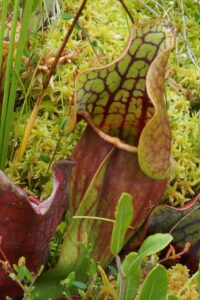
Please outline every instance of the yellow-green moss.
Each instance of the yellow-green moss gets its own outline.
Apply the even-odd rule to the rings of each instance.
[[[54,152],[59,136],[59,128],[73,99],[74,73],[77,69],[84,70],[90,67],[95,67],[110,62],[120,54],[125,45],[129,35],[130,23],[119,1],[115,0],[104,0],[94,1],[90,0],[79,21],[83,29],[75,30],[66,48],[71,57],[65,65],[59,65],[53,79],[53,84],[49,87],[37,118],[36,124],[32,133],[24,160],[20,163],[10,162],[6,172],[15,182],[38,194],[42,193],[42,197],[46,197],[51,191],[51,178],[47,172],[48,164],[41,159],[41,155],[45,155],[51,158]],[[170,65],[169,78],[174,80],[175,87],[171,83],[167,88],[167,103],[173,139],[172,144],[172,167],[171,176],[165,196],[165,201],[174,205],[181,205],[190,199],[200,188],[200,134],[198,124],[199,112],[192,111],[191,104],[194,98],[198,105],[199,97],[200,78],[197,68],[192,62],[184,43],[178,38],[177,46],[170,58]],[[54,56],[72,20],[62,20],[60,15],[48,31],[44,33],[43,46],[40,41],[36,42],[34,50],[38,57],[47,55]],[[34,86],[26,113],[20,119],[21,109],[20,100],[18,100],[18,107],[14,117],[14,128],[10,139],[11,161],[17,146],[21,142],[26,122],[42,84],[37,81]],[[190,48],[197,58],[200,52],[199,33],[199,25],[195,20],[194,15],[198,10],[197,5],[188,1],[184,4],[187,41]],[[165,4],[155,5],[155,1],[145,1],[158,15],[163,15],[165,11],[169,20],[177,26],[179,32],[183,31],[182,14],[179,1],[171,1]],[[84,124],[78,126],[77,130],[69,137],[64,136],[56,153],[54,160],[68,158],[84,127]],[[127,0],[126,2],[135,20],[143,20],[155,17],[150,10],[135,0]],[[64,5],[64,10],[73,17],[82,1],[67,0]],[[31,78],[27,78],[24,83],[26,88]],[[91,42],[98,46],[92,49]]]
[[[168,278],[169,282],[168,286],[169,290],[169,293],[176,294],[181,290],[186,283],[190,277],[188,268],[185,266],[180,264],[176,264],[176,265],[169,269],[168,270]],[[195,281],[193,281],[184,289],[179,298],[179,300],[199,300],[199,298]]]

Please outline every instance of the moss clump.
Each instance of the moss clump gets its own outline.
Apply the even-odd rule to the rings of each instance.
[[[189,200],[200,190],[200,143],[199,120],[200,116],[199,112],[192,112],[189,102],[184,95],[176,94],[175,92],[168,90],[168,101],[171,101],[168,112],[169,114],[170,121],[173,139],[172,140],[172,165],[171,176],[165,196],[167,202],[175,206],[182,205]]]
[[[36,72],[36,77],[27,101],[23,105],[24,97],[23,93],[19,91],[14,120],[14,126],[10,141],[10,162],[6,172],[10,178],[38,195],[42,193],[42,198],[47,197],[51,190],[51,175],[47,172],[48,166],[48,161],[53,155],[60,136],[60,126],[70,108],[73,98],[74,76],[75,72],[103,65],[110,62],[120,54],[126,43],[131,25],[119,1],[115,0],[106,0],[94,1],[90,0],[79,21],[78,25],[74,31],[66,48],[66,54],[70,56],[64,63],[59,65],[44,100],[37,118],[36,124],[32,133],[24,160],[17,163],[12,161],[15,153],[22,140],[25,125],[41,88],[41,83],[46,75],[44,71]],[[200,84],[199,69],[191,58],[183,38],[184,32],[186,32],[187,44],[194,55],[198,57],[200,48],[198,41],[199,24],[195,20],[195,13],[198,13],[198,5],[194,2],[188,1],[184,3],[184,15],[179,1],[172,1],[155,5],[155,1],[146,1],[148,8],[137,1],[130,0],[126,1],[135,21],[147,20],[158,15],[165,15],[178,29],[179,34],[176,48],[170,59],[170,67],[168,79],[169,85],[167,89],[167,102],[172,134],[172,167],[171,176],[164,201],[176,206],[182,205],[200,190],[200,160],[199,117],[198,106],[200,101],[198,93]],[[23,83],[26,91],[31,81],[31,77],[38,63],[38,59],[42,57],[41,61],[46,65],[54,56],[72,20],[63,18],[63,12],[73,17],[80,5],[80,1],[61,1],[63,4],[62,11],[44,33],[37,35],[30,44],[29,52],[35,55],[31,60],[32,68],[27,69],[26,63],[24,72],[28,71],[29,75],[24,77]],[[55,160],[68,158],[85,125],[81,124],[70,137],[63,136],[54,157]]]
[[[173,294],[177,294],[184,286],[188,281],[190,279],[189,275],[189,271],[186,266],[179,264],[177,264],[171,268],[167,271],[168,273],[168,277],[169,283],[168,288],[169,286],[169,292],[171,292]],[[197,288],[195,281],[192,281],[192,282],[188,284],[186,288],[184,289],[179,298],[179,300],[198,300],[199,298]]]

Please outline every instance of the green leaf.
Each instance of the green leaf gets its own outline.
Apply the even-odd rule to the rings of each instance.
[[[116,277],[118,274],[117,270],[114,266],[110,265],[109,264],[109,268],[108,266],[110,274],[114,277]]]
[[[148,275],[145,280],[141,292],[139,299],[140,300],[166,300],[167,295],[168,283],[167,272],[165,268],[161,265],[157,265]]]
[[[89,268],[89,272],[88,272],[90,277],[93,277],[97,271],[97,267],[96,262],[92,259],[91,259]]]
[[[62,131],[64,129],[66,124],[68,120],[68,117],[65,117],[59,126],[59,127]]]
[[[143,243],[140,248],[138,252],[138,258],[144,259],[143,258],[154,254],[162,250],[172,241],[173,237],[169,234],[163,234],[159,233],[148,237]]]
[[[18,275],[17,276],[20,281],[24,280],[25,274],[25,266],[21,266],[20,268],[19,266]]]
[[[186,243],[189,241],[191,245],[187,254],[187,263],[190,263],[190,268],[194,269],[198,268],[199,261],[200,255],[200,247],[199,243],[200,237],[200,229],[199,225],[200,215],[200,192],[188,203],[180,208],[176,208],[166,205],[162,205],[158,206],[154,209],[149,217],[148,224],[148,234],[154,234],[157,232],[170,233],[173,237],[173,246],[178,249],[184,249]]]
[[[74,18],[73,16],[66,12],[64,12],[61,17],[63,20],[70,20]],[[80,30],[82,28],[79,22],[77,22],[75,26],[76,28],[76,29]]]
[[[34,0],[33,2],[32,11],[36,10],[38,7],[41,1],[42,0]]]
[[[30,283],[33,279],[33,277],[31,273],[27,267],[25,266],[24,265],[25,273],[25,277]]]
[[[75,272],[71,272],[67,277],[68,278],[66,278],[60,282],[61,285],[67,287],[67,288],[71,287],[75,279]]]
[[[73,19],[73,16],[66,12],[64,12],[61,17],[62,20],[69,20]]]
[[[46,163],[49,163],[51,159],[48,155],[44,154],[41,154],[40,156],[40,160],[41,160]]]
[[[171,294],[167,296],[167,300],[179,300],[177,296],[173,294]]]
[[[111,251],[113,255],[117,255],[119,253],[123,246],[126,232],[133,218],[133,214],[132,197],[131,195],[127,193],[123,193],[120,198],[117,206],[115,214],[115,218],[116,220],[113,228],[111,244]]]
[[[103,50],[98,44],[96,40],[92,40],[94,41],[91,41],[91,45],[99,50],[100,53],[104,56],[105,56],[105,54]]]
[[[122,269],[125,275],[125,283],[124,296],[123,300],[132,300],[137,294],[140,284],[140,267],[142,260],[146,257],[150,255],[152,255],[163,249],[171,242],[172,238],[172,236],[168,234],[156,234],[148,237],[143,243],[138,252],[138,254],[134,253],[134,252],[129,254],[125,259],[122,265]],[[118,290],[118,296],[119,294],[120,278],[118,274],[118,280],[117,284]]]
[[[200,13],[195,13],[194,15],[196,23],[200,25]]]
[[[74,286],[78,288],[79,289],[83,290],[87,289],[87,285],[85,283],[77,281],[75,281],[71,284]]]
[[[133,300],[137,294],[140,284],[140,265],[137,259],[137,253],[133,252],[126,256],[126,257],[122,264],[122,270],[125,275],[125,282],[124,295],[123,300]],[[117,285],[117,293],[119,297],[120,287],[120,277],[118,274]]]
[[[13,264],[13,267],[14,271],[18,272],[19,271],[19,267],[15,264]]]

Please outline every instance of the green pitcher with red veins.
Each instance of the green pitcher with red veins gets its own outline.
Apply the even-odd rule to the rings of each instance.
[[[167,179],[170,173],[171,136],[164,97],[164,84],[168,58],[175,42],[175,31],[166,20],[157,20],[150,22],[133,25],[126,48],[119,58],[112,63],[100,68],[87,70],[79,74],[75,79],[74,107],[65,131],[69,132],[74,128],[76,121],[84,118],[89,124],[73,151],[71,159],[75,161],[75,166],[68,181],[69,187],[67,194],[69,201],[69,212],[73,216],[65,234],[63,243],[58,261],[55,267],[42,275],[36,283],[36,290],[40,299],[45,299],[44,291],[49,293],[48,297],[55,297],[61,295],[60,280],[72,271],[76,271],[77,281],[87,277],[87,269],[85,249],[83,245],[90,245],[92,257],[104,267],[113,259],[110,250],[110,245],[113,223],[104,221],[107,219],[113,220],[118,200],[123,192],[131,193],[134,214],[131,227],[126,236],[125,243],[134,235],[145,221],[153,208],[160,203],[167,184]],[[21,203],[17,192],[15,205],[16,211]],[[66,163],[65,168],[73,168]],[[53,232],[50,225],[49,232]],[[23,257],[23,250],[19,253]],[[35,240],[33,235],[30,240]],[[10,247],[12,242],[10,239],[9,243]]]
[[[153,207],[160,203],[165,189],[170,171],[171,136],[164,97],[164,84],[168,58],[175,42],[175,31],[164,19],[152,22],[134,25],[130,34],[127,46],[121,56],[112,63],[100,68],[87,70],[79,74],[75,81],[74,111],[71,118],[83,118],[87,121],[88,126],[73,151],[72,158],[76,163],[70,182],[70,214],[81,217],[72,221],[66,233],[60,256],[56,268],[69,272],[81,264],[82,259],[80,241],[84,239],[93,245],[93,253],[95,260],[99,261],[104,267],[111,260],[110,243],[113,224],[100,220],[93,220],[91,216],[102,218],[114,219],[114,214],[117,202],[123,192],[129,192],[133,198],[134,217],[132,223],[133,230],[129,230],[126,240],[130,239],[144,222]]]

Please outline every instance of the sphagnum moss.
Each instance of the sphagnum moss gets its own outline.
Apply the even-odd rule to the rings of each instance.
[[[74,32],[66,48],[69,53],[73,53],[73,58],[58,67],[51,86],[48,90],[38,115],[36,124],[31,136],[26,154],[23,161],[16,163],[10,162],[6,171],[9,177],[19,184],[36,193],[42,193],[42,198],[47,196],[51,191],[51,176],[47,173],[48,163],[43,160],[44,156],[51,159],[59,139],[59,128],[73,99],[74,77],[74,72],[84,70],[90,67],[96,67],[112,61],[121,53],[127,41],[130,23],[119,1],[115,0],[106,0],[94,1],[90,0],[79,21],[80,25]],[[191,110],[190,94],[198,100],[198,92],[200,84],[200,78],[196,67],[192,62],[183,41],[178,39],[177,46],[170,58],[170,66],[169,77],[176,81],[176,89],[170,85],[167,89],[167,103],[173,139],[172,144],[172,169],[169,184],[164,198],[166,202],[176,206],[182,205],[191,198],[200,188],[200,144],[198,123],[199,113]],[[43,44],[41,48],[40,38],[31,51],[38,53],[38,57],[50,54],[53,58],[72,20],[63,20],[60,13],[52,27],[44,33]],[[12,157],[17,146],[21,142],[27,118],[40,88],[39,82],[35,82],[29,100],[30,104],[26,114],[19,118],[23,98],[18,101],[19,105],[16,109],[13,134],[10,141]],[[198,9],[196,4],[189,1],[184,3],[187,38],[187,42],[194,54],[198,56],[200,47],[198,31],[200,26],[195,20],[194,16]],[[162,15],[166,12],[169,20],[177,26],[179,32],[183,30],[182,15],[180,5],[177,1],[155,6],[154,1],[145,1],[157,14]],[[68,158],[84,127],[83,122],[69,137],[63,136],[54,158],[55,160]],[[127,4],[133,16],[136,21],[152,19],[153,13],[137,1],[127,0]],[[81,1],[64,1],[64,11],[73,17]],[[31,78],[27,78],[24,82],[26,89]]]
[[[189,275],[189,269],[185,266],[180,264],[176,264],[176,265],[169,269],[168,270],[168,276],[169,284],[168,286],[169,290],[172,294],[176,294],[181,290],[188,280],[190,276]],[[195,280],[190,283],[180,296],[179,299],[180,300],[199,300],[199,297]]]

